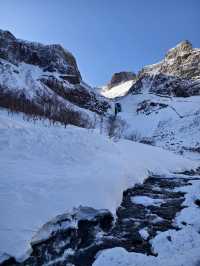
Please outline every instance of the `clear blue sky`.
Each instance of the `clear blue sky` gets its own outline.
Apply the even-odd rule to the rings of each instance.
[[[18,38],[47,43],[60,43],[74,54],[77,60],[82,75],[85,81],[93,85],[102,85],[108,82],[114,72],[125,70],[137,72],[142,66],[154,63],[160,60],[168,49],[174,46],[182,40],[187,39],[191,41],[195,47],[200,47],[200,0],[0,0],[0,29],[9,30]]]

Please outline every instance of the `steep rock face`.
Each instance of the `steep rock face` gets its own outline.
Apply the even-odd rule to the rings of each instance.
[[[109,102],[104,97],[100,96],[88,85],[83,82],[74,57],[71,53],[67,51],[60,45],[45,45],[38,43],[29,42],[17,39],[10,32],[0,30],[0,106],[8,108],[14,111],[18,111],[23,112],[29,115],[40,116],[46,117],[54,121],[58,121],[65,124],[74,124],[78,126],[89,127],[93,123],[95,112],[99,115],[104,115],[110,107]]]
[[[175,47],[169,50],[166,54],[164,59],[160,62],[156,64],[145,67],[142,70],[139,74],[139,77],[146,75],[156,74],[161,73],[166,75],[178,77],[186,79],[195,79],[200,77],[200,49],[196,49],[192,47],[192,44],[188,41],[184,41],[180,43]]]
[[[133,86],[130,91],[135,92],[141,91],[146,88],[153,93],[171,96],[180,97],[187,97],[193,95],[200,95],[200,49],[195,49],[189,41],[184,41],[180,43],[175,47],[169,50],[162,61],[156,64],[144,67],[138,74],[138,81]]]
[[[199,150],[200,145],[199,141],[200,119],[200,48],[194,48],[187,40],[179,44],[174,48],[169,50],[162,61],[156,64],[144,67],[138,74],[132,84],[128,82],[124,82],[110,89],[103,88],[101,93],[107,97],[121,104],[122,112],[118,115],[125,125],[121,131],[121,136],[130,140],[137,141],[163,147],[178,153],[183,154],[191,158],[199,158]]]
[[[110,83],[102,91],[108,90],[107,91],[120,84],[125,84],[125,82],[129,80],[134,80],[133,85],[129,89],[129,93],[136,94],[145,91],[156,94],[169,96],[180,97],[186,97],[194,95],[200,95],[200,49],[193,48],[191,43],[188,41],[183,41],[173,48],[168,51],[165,56],[163,60],[158,63],[152,65],[146,66],[136,75],[131,72],[123,72],[115,73],[112,77]]]
[[[108,83],[108,88],[111,88],[123,82],[129,81],[130,80],[134,80],[136,78],[136,74],[132,72],[128,72],[124,71],[122,72],[114,73],[109,84]]]
[[[44,45],[39,43],[29,42],[17,39],[16,37],[9,32],[0,30],[0,57],[16,65],[21,62],[28,63],[26,64],[36,65],[40,67],[45,71],[54,72],[58,72],[64,75],[71,75],[77,78],[77,84],[81,80],[81,76],[79,71],[77,65],[76,61],[73,55],[62,47],[62,46],[58,44],[48,45]]]
[[[188,97],[194,95],[199,95],[200,93],[200,79],[192,80],[194,79],[187,79],[174,76],[167,75],[162,73],[158,73],[153,75],[149,74],[141,77],[137,81],[132,87],[129,92],[136,93],[141,92],[145,89],[146,89],[151,93],[162,95],[178,97]]]

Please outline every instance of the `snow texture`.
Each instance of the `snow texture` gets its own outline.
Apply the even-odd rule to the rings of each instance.
[[[123,111],[118,116],[126,123],[126,127],[123,130],[121,137],[131,139],[135,141],[142,141],[147,138],[152,140],[156,145],[175,152],[182,152],[188,157],[199,159],[199,154],[189,152],[191,148],[200,147],[199,135],[200,129],[200,96],[192,96],[187,98],[175,97],[161,97],[148,92],[148,88],[149,84],[146,84],[143,88],[142,94],[129,94],[125,97],[117,98],[116,101],[120,103]],[[152,107],[149,105],[146,110],[142,110],[138,112],[138,108],[142,102],[147,101],[150,105],[152,103],[157,105],[157,107]],[[118,86],[119,93],[123,84]],[[165,104],[165,108],[161,107]],[[115,97],[112,99],[115,100]]]
[[[156,206],[158,206],[163,203],[163,201],[159,199],[154,199],[150,197],[146,196],[133,196],[135,197],[131,197],[131,201],[135,204],[140,204],[144,206],[158,205]]]
[[[0,222],[0,248],[1,254],[7,254],[15,256],[20,259],[30,247],[29,243],[40,227],[54,217],[81,205],[93,207],[97,209],[110,209],[114,214],[121,201],[123,191],[138,182],[142,182],[148,175],[150,171],[156,173],[168,173],[172,171],[179,171],[197,167],[197,163],[180,157],[162,149],[138,143],[120,140],[117,144],[96,132],[69,126],[65,128],[59,125],[51,126],[46,122],[36,121],[38,122],[24,121],[21,115],[8,115],[5,110],[0,110],[0,165],[1,169],[0,202],[1,217]]]
[[[135,82],[135,80],[130,80],[128,81],[127,81],[123,83],[113,87],[110,89],[104,88],[101,93],[104,96],[108,98],[113,98],[125,96],[128,92],[129,90]]]

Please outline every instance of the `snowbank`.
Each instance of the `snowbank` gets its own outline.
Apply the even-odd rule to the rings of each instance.
[[[196,255],[198,251],[199,253],[199,248],[194,249],[190,249],[186,254],[179,254],[179,256],[178,257],[170,254],[168,250],[168,252],[165,257],[159,257],[147,256],[142,254],[136,253],[130,253],[125,250],[125,249],[118,247],[119,248],[109,249],[103,252],[97,260],[93,264],[93,266],[119,266],[117,265],[124,266],[150,266],[148,265],[155,266],[159,266],[163,265],[170,266],[193,266],[197,265],[198,261]]]
[[[123,190],[146,178],[149,172],[160,173],[165,173],[193,168],[197,166],[194,162],[182,158],[161,149],[137,143],[126,141],[115,143],[104,137],[94,132],[70,126],[66,128],[59,126],[50,126],[41,122],[25,122],[20,115],[8,116],[6,112],[1,110],[0,115],[0,164],[1,170],[0,203],[1,218],[0,223],[0,253],[7,253],[18,258],[28,249],[31,238],[40,227],[55,216],[80,205],[93,207],[99,209],[109,209],[114,213],[121,200]]]

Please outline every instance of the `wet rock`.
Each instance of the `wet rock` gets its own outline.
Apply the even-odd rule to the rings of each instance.
[[[21,263],[11,261],[4,265],[37,266],[49,263],[56,266],[64,265],[83,266],[91,266],[98,252],[109,248],[122,247],[131,252],[137,252],[155,256],[158,255],[153,252],[150,241],[160,232],[166,231],[170,229],[175,230],[182,230],[173,224],[176,214],[186,207],[183,203],[185,199],[185,193],[180,191],[173,191],[183,186],[190,185],[190,181],[197,177],[173,177],[151,176],[145,180],[143,184],[136,185],[132,188],[127,189],[123,194],[123,200],[116,213],[116,220],[114,221],[113,217],[109,211],[105,210],[96,210],[92,208],[85,207],[81,207],[63,215],[57,217],[42,227],[41,229],[32,240],[32,252],[29,258]],[[137,202],[133,201],[133,197],[141,197],[144,201],[147,197],[151,199],[148,203]],[[143,237],[142,230],[144,230],[149,237]],[[172,241],[170,235],[167,241]]]
[[[1,263],[0,264],[2,266],[14,266],[19,265],[17,261],[16,262],[15,258],[9,256]]]
[[[200,167],[199,167],[196,169],[187,170],[182,172],[177,172],[177,174],[179,174],[191,176],[200,175]],[[195,180],[197,178],[194,177],[191,179]]]
[[[170,241],[171,243],[172,239],[171,236],[167,236],[168,241]]]
[[[200,199],[196,199],[195,202],[195,203],[199,208],[200,206]]]

